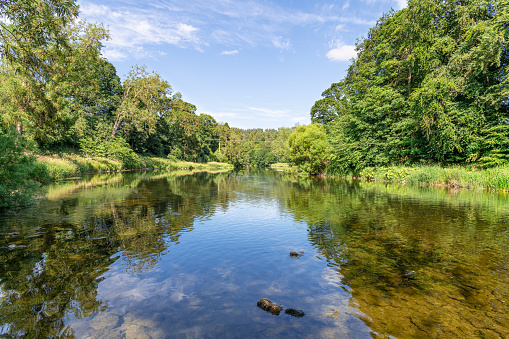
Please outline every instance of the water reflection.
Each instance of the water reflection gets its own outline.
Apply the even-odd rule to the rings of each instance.
[[[0,216],[0,335],[11,337],[240,337],[331,337],[336,338],[509,337],[508,283],[509,207],[507,195],[471,191],[326,180],[287,180],[269,170],[219,173],[157,172],[99,175],[87,179],[60,183],[48,188],[48,197],[36,207],[11,211]],[[257,301],[265,297],[285,307],[305,311],[305,317],[297,318],[284,314],[274,316],[256,307]],[[292,251],[305,253],[297,259],[289,257]]]
[[[342,278],[341,282],[352,290],[351,305],[363,312],[361,318],[373,330],[376,337],[394,336],[400,338],[435,337],[505,337],[509,336],[508,297],[508,223],[499,221],[507,219],[509,208],[506,195],[420,187],[369,185],[336,185],[324,184],[296,191],[304,196],[300,199],[288,200],[288,207],[303,215],[319,216],[324,220],[314,223],[309,232],[310,240]]]

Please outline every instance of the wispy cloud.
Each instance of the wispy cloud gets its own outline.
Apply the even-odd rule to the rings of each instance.
[[[267,117],[271,117],[276,118],[274,117],[280,118],[285,117],[289,117],[290,110],[272,109],[253,107],[248,107],[247,110],[260,115]]]
[[[106,25],[110,32],[111,38],[106,44],[107,48],[104,54],[115,59],[124,59],[126,55],[144,57],[147,53],[145,46],[150,45],[157,45],[168,44],[180,47],[191,47],[199,50],[208,44],[199,38],[199,28],[184,22],[164,20],[164,16],[156,11],[144,10],[120,7],[116,9],[103,5],[85,3],[81,5],[81,14],[89,20],[102,22]]]
[[[90,21],[96,21],[104,23],[110,31],[112,39],[105,43],[109,54],[118,58],[123,55],[145,56],[147,48],[167,44],[183,48],[193,48],[200,51],[213,44],[230,47],[228,50],[238,50],[238,47],[263,45],[267,47],[271,46],[281,51],[290,51],[292,46],[289,39],[282,37],[290,35],[293,28],[329,24],[334,25],[340,22],[346,22],[333,13],[322,10],[311,12],[289,8],[284,8],[274,2],[264,2],[256,0],[192,0],[157,0],[141,3],[128,0],[108,0],[100,2],[96,0],[80,0],[81,16]]]
[[[273,46],[280,50],[281,52],[283,51],[290,50],[291,48],[291,44],[290,40],[286,39],[282,39],[284,38],[280,36],[272,38],[272,42]]]
[[[119,61],[123,60],[127,58],[127,54],[124,53],[116,49],[107,49],[102,53],[105,58],[111,61]]]
[[[395,0],[395,1],[399,7],[398,9],[401,9],[407,7],[408,3],[408,0]]]
[[[228,51],[223,51],[219,54],[222,55],[235,55],[239,53],[239,51],[237,50],[226,50]]]

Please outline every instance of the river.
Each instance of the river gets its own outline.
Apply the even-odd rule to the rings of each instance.
[[[293,179],[269,170],[215,173],[147,172],[104,174],[58,182],[47,187],[47,194],[36,206],[0,212],[0,336],[38,338],[52,337],[101,338],[434,338],[509,338],[509,194],[483,191],[325,179]],[[263,297],[284,308],[279,314],[273,314],[256,305]]]

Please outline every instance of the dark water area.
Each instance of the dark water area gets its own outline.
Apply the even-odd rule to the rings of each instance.
[[[102,175],[54,184],[36,207],[0,212],[0,337],[142,338],[509,338],[509,195],[482,191],[313,179],[291,180],[272,170],[220,173],[129,173]],[[263,297],[284,308],[277,316],[256,305]]]

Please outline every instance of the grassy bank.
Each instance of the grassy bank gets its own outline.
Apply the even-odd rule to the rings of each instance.
[[[372,181],[385,182],[394,182],[414,184],[457,187],[466,188],[484,189],[498,191],[509,191],[509,166],[502,166],[486,169],[478,169],[473,167],[459,166],[450,167],[432,166],[390,166],[386,167],[369,167],[364,169],[356,175],[342,176],[348,178]],[[272,169],[291,175],[300,175],[296,166],[278,163],[271,166]],[[335,175],[327,175],[331,178]]]
[[[445,185],[457,187],[484,189],[503,191],[509,191],[509,166],[503,166],[487,169],[479,169],[463,167],[418,166],[413,167],[395,166],[389,167],[369,167],[361,171],[360,178],[370,180],[379,181],[434,185]]]
[[[197,163],[181,161],[175,161],[163,158],[139,156],[134,162],[130,161],[125,163],[120,160],[115,160],[97,157],[85,157],[75,154],[65,153],[50,155],[35,155],[36,159],[32,178],[40,182],[55,180],[82,175],[88,173],[113,172],[125,170],[150,169],[173,170],[196,169],[204,169],[227,168],[234,167],[229,164],[216,162],[204,163]]]
[[[280,172],[282,172],[286,174],[298,174],[298,168],[297,166],[293,166],[287,163],[275,163],[270,165],[270,168]]]

